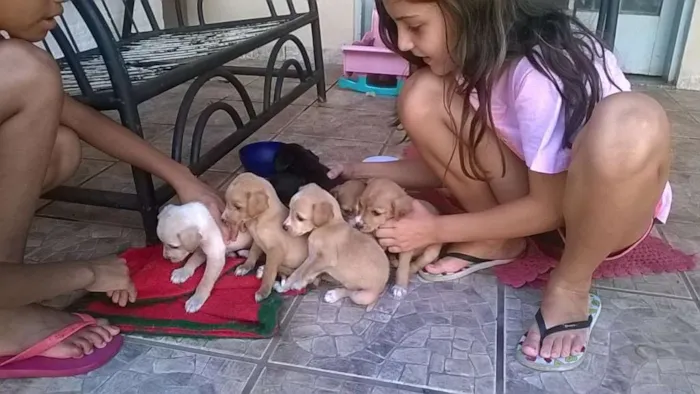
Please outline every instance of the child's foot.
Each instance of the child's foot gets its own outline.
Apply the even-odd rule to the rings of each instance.
[[[0,356],[13,356],[21,352],[46,338],[50,335],[78,321],[78,317],[71,314],[35,305],[9,310],[0,311]],[[119,332],[119,328],[108,324],[105,319],[97,319],[97,324],[83,328],[60,343],[42,354],[42,356],[52,358],[78,358],[92,353],[95,348],[104,348]]]
[[[467,259],[453,256],[460,255],[464,255],[474,257],[480,260],[511,260],[516,258],[526,249],[526,242],[524,238],[495,242],[463,243],[453,244],[448,247],[446,252],[446,256],[431,264],[427,265],[424,269],[427,273],[434,275],[440,275],[456,273],[474,264]]]
[[[590,286],[582,286],[578,288],[558,284],[551,279],[544,293],[541,305],[541,313],[547,328],[574,322],[586,321],[589,316],[589,294]],[[526,356],[535,357],[539,354],[543,358],[554,358],[574,356],[582,353],[585,349],[589,329],[568,330],[549,334],[544,340],[540,349],[540,341],[541,337],[537,323],[533,323],[522,345],[522,351]]]

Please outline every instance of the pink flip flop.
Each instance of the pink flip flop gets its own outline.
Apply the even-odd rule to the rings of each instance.
[[[121,335],[115,336],[103,349],[95,348],[93,352],[80,358],[71,358],[63,359],[40,356],[45,352],[54,347],[83,328],[96,324],[95,319],[88,315],[75,313],[81,320],[56,332],[15,356],[0,357],[0,380],[6,379],[73,376],[87,373],[102,366],[112,359],[119,351],[124,341]]]

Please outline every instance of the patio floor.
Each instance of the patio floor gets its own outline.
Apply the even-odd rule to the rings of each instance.
[[[0,383],[1,393],[103,393],[107,394],[198,393],[440,393],[700,393],[700,271],[597,281],[596,287],[604,302],[601,319],[593,332],[588,357],[579,369],[564,373],[538,373],[520,366],[513,356],[515,343],[534,315],[539,299],[539,291],[504,287],[490,274],[475,274],[456,283],[432,284],[413,283],[408,297],[401,303],[386,297],[371,314],[348,303],[331,305],[321,302],[317,291],[286,301],[280,335],[266,340],[202,340],[129,336],[121,353],[104,368],[84,376],[55,379],[7,380]],[[328,103],[317,104],[314,92],[308,92],[247,141],[270,139],[302,143],[327,161],[359,159],[380,153],[399,154],[402,133],[389,127],[395,102],[336,89],[332,83],[339,74],[338,68],[329,68]],[[80,259],[111,253],[144,243],[138,213],[45,201],[38,211],[27,246],[26,258],[35,262]],[[674,189],[674,205],[669,224],[658,227],[656,235],[687,252],[700,252],[700,93],[636,84],[664,104],[674,124],[674,163],[671,178]],[[133,190],[129,168],[86,146],[83,165],[71,183],[108,190]],[[142,105],[145,132],[152,143],[168,154],[174,119],[183,90],[179,89]],[[202,176],[209,184],[222,189],[241,166],[234,151]],[[227,97],[234,92],[224,84],[213,84],[201,93],[190,114],[194,120],[209,100],[226,100],[242,108],[241,103]],[[214,118],[205,133],[205,148],[231,132],[225,118]],[[262,79],[245,79],[253,100],[262,101]]]

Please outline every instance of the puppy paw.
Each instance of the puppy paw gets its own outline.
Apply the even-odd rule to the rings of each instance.
[[[252,267],[249,267],[244,264],[245,265],[238,266],[235,271],[235,275],[238,276],[243,276],[247,274],[251,271]]]
[[[340,294],[338,290],[330,290],[325,293],[324,297],[324,301],[327,303],[335,303],[343,298]]]
[[[246,249],[243,249],[236,252],[237,256],[241,257],[246,258],[250,255],[249,254],[250,251]]]
[[[264,265],[263,265],[259,267],[258,268],[256,272],[256,277],[257,279],[261,279],[263,277],[264,273]]]
[[[273,289],[277,292],[281,294],[282,294],[288,291],[288,290],[285,285],[286,285],[286,281],[283,279],[280,281],[276,281],[273,286]]]
[[[173,271],[170,279],[172,283],[176,284],[180,284],[186,282],[193,274],[193,272],[188,269],[184,267],[183,267]]]
[[[187,313],[194,313],[201,309],[206,300],[206,297],[199,295],[195,294],[185,302],[185,309]]]
[[[398,285],[394,285],[393,287],[392,285],[391,293],[394,299],[400,300],[404,298],[407,294],[408,290],[404,287]]]
[[[270,295],[271,291],[270,290],[266,290],[260,289],[262,290],[258,290],[255,294],[255,299],[258,303],[264,300]]]
[[[302,281],[298,281],[288,286],[292,290],[299,291],[304,289],[307,285],[308,284]]]

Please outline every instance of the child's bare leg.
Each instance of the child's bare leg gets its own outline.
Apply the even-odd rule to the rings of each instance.
[[[502,150],[505,160],[506,174],[501,178],[502,168],[499,150],[501,143],[493,132],[486,133],[478,148],[477,157],[491,178],[489,182],[483,182],[469,178],[462,171],[456,145],[457,141],[455,131],[447,126],[451,124],[451,115],[459,125],[462,114],[463,99],[456,95],[452,100],[451,114],[445,109],[445,80],[431,73],[426,69],[417,72],[409,78],[399,98],[399,116],[412,141],[430,168],[437,174],[444,177],[444,183],[465,211],[474,212],[483,211],[524,196],[529,191],[526,165],[514,153],[504,146]],[[454,244],[448,248],[448,252],[459,252],[481,258],[492,259],[514,258],[526,247],[523,239],[514,239]],[[437,262],[426,266],[426,271],[437,274],[455,272],[466,266],[468,262],[453,257],[445,257]]]
[[[82,155],[80,141],[75,132],[64,126],[59,126],[57,133],[49,166],[42,185],[42,193],[50,190],[64,183],[70,179],[77,170],[81,162]]]
[[[542,315],[548,327],[586,320],[588,315],[588,296],[594,271],[606,257],[635,243],[647,232],[655,213],[655,208],[668,179],[670,164],[670,126],[663,108],[651,98],[638,93],[622,93],[605,98],[595,109],[591,119],[575,140],[564,198],[564,213],[566,224],[566,243],[562,259],[551,275],[541,305]],[[531,327],[522,351],[529,356],[555,357],[579,354],[586,345],[586,330],[565,331],[546,336],[540,349],[540,335],[536,324]]]
[[[44,186],[50,186],[66,177],[62,170],[47,170],[55,156],[62,163],[70,163],[72,158],[60,158],[54,149],[67,144],[56,143],[60,112],[62,108],[63,93],[59,73],[54,61],[43,51],[26,42],[11,40],[0,41],[0,131],[0,224],[0,264],[22,263],[25,244],[37,201]],[[0,310],[0,356],[14,354],[30,346],[49,334],[77,320],[72,315],[36,305],[29,305],[24,307]],[[95,346],[103,347],[119,330],[100,320],[100,325],[82,330],[45,354],[50,357],[75,357],[91,352]],[[51,180],[46,177],[51,173],[55,175]],[[0,285],[0,298],[4,296]],[[63,170],[71,166],[64,164]]]

